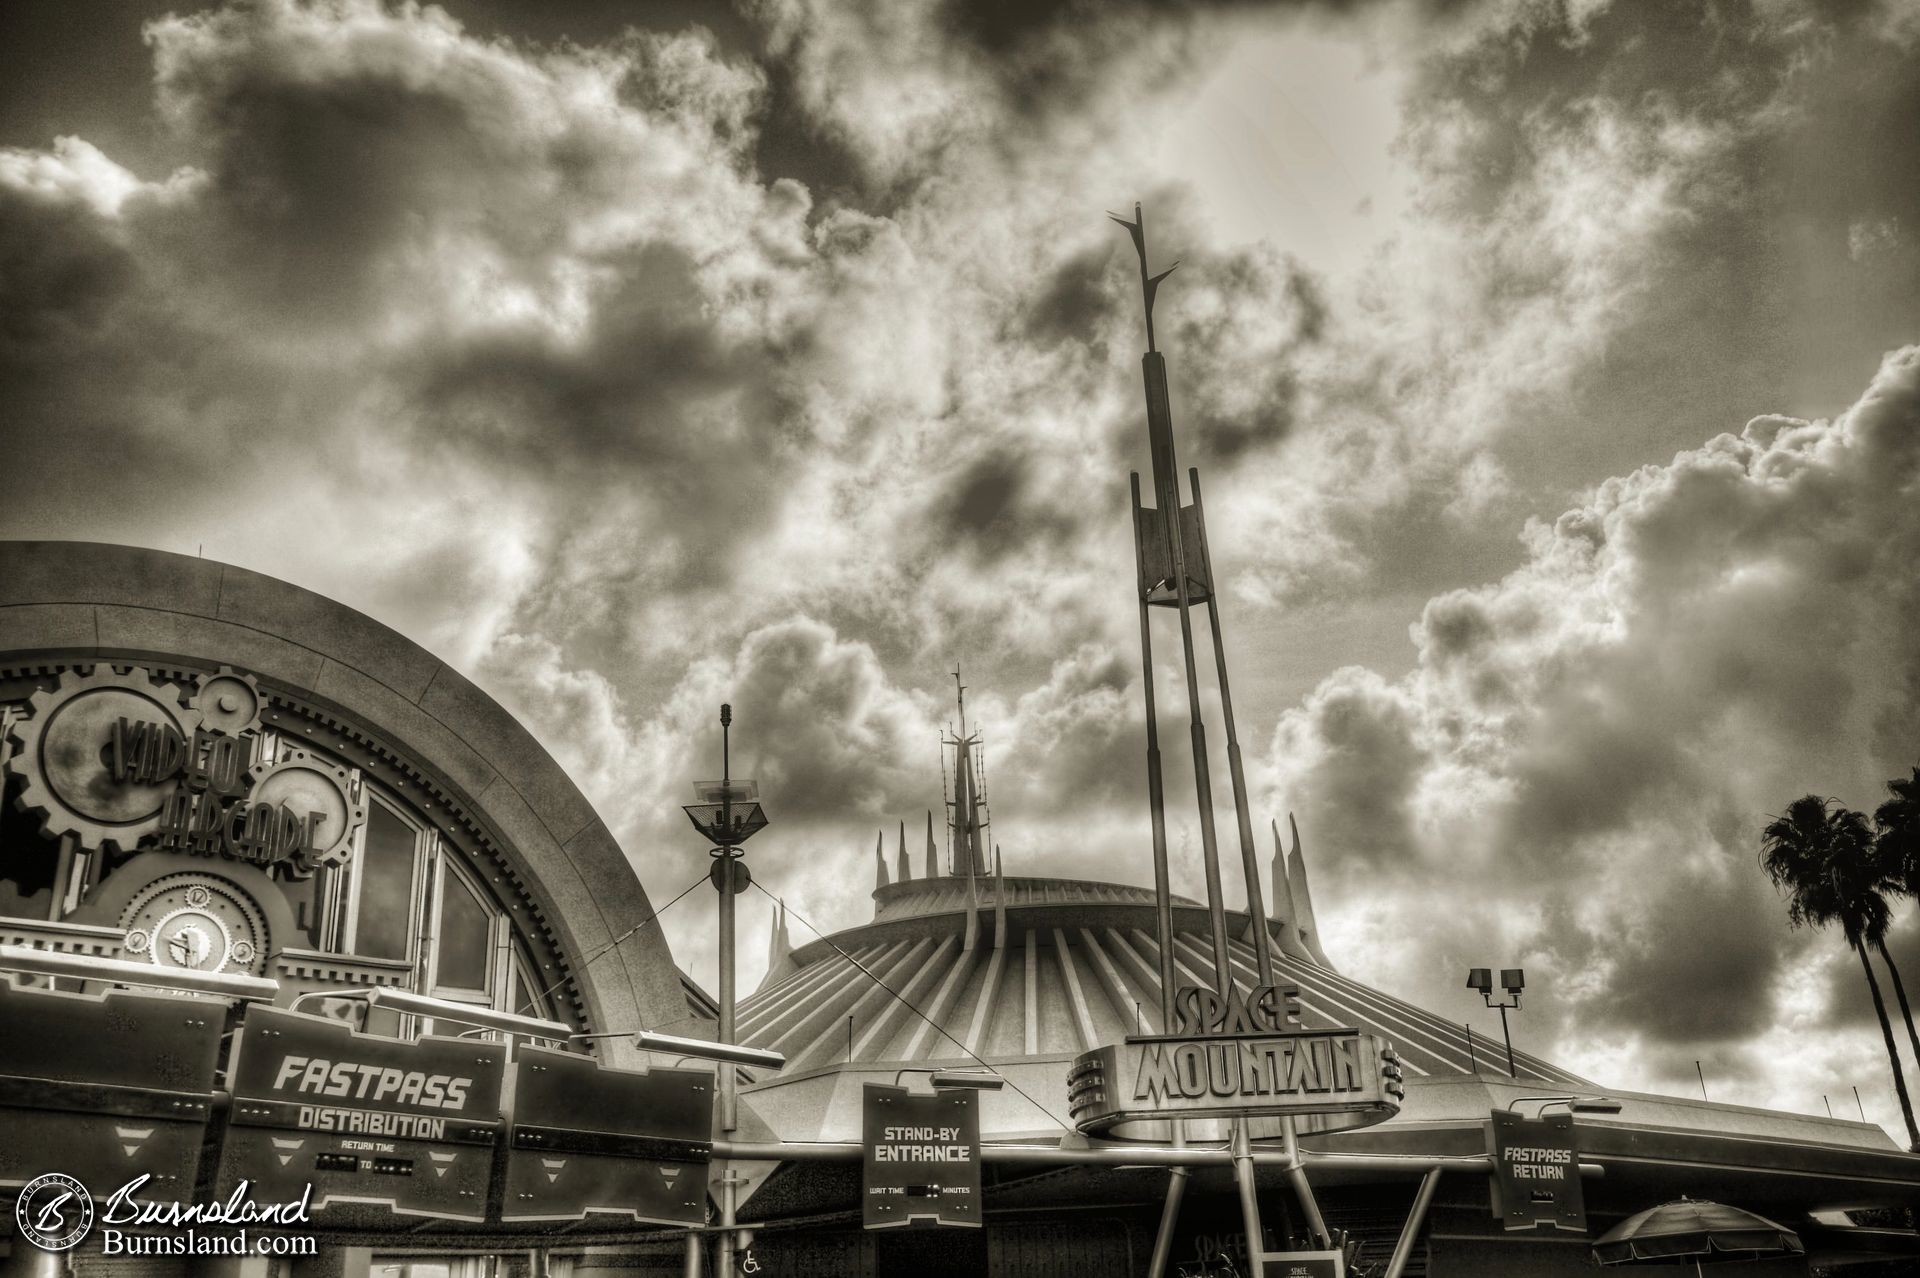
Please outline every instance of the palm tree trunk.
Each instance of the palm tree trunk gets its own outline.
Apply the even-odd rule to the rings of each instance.
[[[1883,941],[1876,942],[1876,947],[1883,962],[1888,968],[1892,979],[1897,1001],[1901,1010],[1915,1061],[1920,1065],[1920,1033],[1916,1033],[1915,1024],[1897,967]]]
[[[1853,946],[1860,956],[1889,1055],[1897,1094],[1910,1138],[1910,1149],[1920,1149],[1920,1128],[1916,1127],[1914,1114],[1897,1051],[1895,1040],[1878,982],[1873,972],[1865,944],[1861,943]]]

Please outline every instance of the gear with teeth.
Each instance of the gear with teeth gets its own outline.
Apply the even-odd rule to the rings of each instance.
[[[118,720],[169,726],[190,742],[201,723],[200,712],[181,703],[179,688],[154,680],[145,670],[133,668],[123,675],[103,662],[88,673],[65,672],[54,688],[37,691],[29,700],[31,717],[16,723],[10,734],[19,749],[5,762],[8,771],[24,780],[19,806],[40,815],[43,832],[51,838],[73,833],[81,846],[95,851],[109,843],[126,852],[156,827],[173,782],[115,782],[108,776],[106,759]]]
[[[286,748],[276,762],[256,764],[250,771],[252,802],[277,805],[299,815],[318,814],[313,833],[313,851],[301,869],[302,877],[319,866],[344,864],[352,854],[354,832],[366,821],[368,812],[365,800],[354,800],[349,771],[298,748]]]
[[[198,689],[188,703],[202,715],[202,726],[205,730],[237,737],[259,728],[263,699],[254,676],[237,672],[232,667],[222,665],[215,674],[202,676],[198,682]]]

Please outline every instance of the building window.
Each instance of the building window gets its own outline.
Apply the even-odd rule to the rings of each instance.
[[[467,880],[465,872],[443,859],[440,881],[434,974],[434,993],[444,996],[489,1001],[493,987],[492,970],[501,918],[486,904],[479,890]]]
[[[349,951],[357,956],[401,960],[411,958],[416,915],[416,890],[424,833],[375,796],[369,804],[361,851],[354,869],[356,891]]]

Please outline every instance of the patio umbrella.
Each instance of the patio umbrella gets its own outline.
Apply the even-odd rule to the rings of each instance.
[[[1683,1198],[1638,1213],[1615,1226],[1592,1245],[1593,1258],[1601,1265],[1652,1263],[1695,1264],[1697,1274],[1702,1264],[1745,1261],[1805,1253],[1802,1242],[1792,1230],[1752,1213],[1726,1205]]]

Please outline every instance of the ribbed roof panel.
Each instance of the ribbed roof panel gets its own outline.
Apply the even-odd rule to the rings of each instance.
[[[742,1001],[740,1019],[741,1041],[787,1053],[790,1071],[848,1062],[900,1062],[1076,1053],[1135,1033],[1159,1031],[1158,969],[1152,894],[1138,889],[1056,880],[1008,879],[1007,937],[995,938],[989,893],[983,892],[978,944],[964,949],[966,892],[965,880],[920,880],[883,889],[875,923],[842,933],[810,950],[816,957],[785,980]],[[1276,977],[1297,986],[1306,1028],[1355,1027],[1389,1041],[1416,1077],[1504,1072],[1504,1047],[1430,1012],[1275,947]],[[1211,986],[1214,965],[1204,934],[1176,932],[1174,955],[1177,981]],[[1587,1081],[1532,1054],[1514,1052],[1518,1078],[1553,1087],[1591,1087]],[[1230,942],[1233,975],[1244,987],[1257,984],[1256,957],[1250,941]],[[1099,905],[1083,926],[1058,907],[1076,901]],[[902,927],[918,916],[925,928]]]

